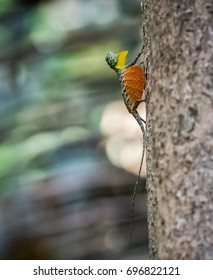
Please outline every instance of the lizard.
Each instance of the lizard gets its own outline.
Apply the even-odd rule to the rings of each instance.
[[[146,122],[142,119],[137,110],[138,105],[142,102],[146,102],[146,99],[141,99],[146,91],[146,77],[144,69],[140,66],[136,64],[143,51],[143,47],[141,51],[137,56],[131,63],[126,64],[126,57],[129,51],[125,50],[115,54],[111,51],[106,55],[105,59],[109,66],[117,73],[121,86],[123,99],[128,111],[135,119],[139,125],[141,129],[143,137],[143,150],[139,170],[135,184],[132,200],[131,214],[131,223],[130,232],[129,243],[131,243],[132,234],[133,230],[134,212],[134,207],[137,190],[141,171],[145,153],[146,143],[146,133],[144,125]]]

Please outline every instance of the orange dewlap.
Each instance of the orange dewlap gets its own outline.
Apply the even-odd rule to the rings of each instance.
[[[124,85],[126,89],[126,92],[130,99],[131,104],[134,105],[134,104],[142,99],[143,89],[144,91],[146,80],[145,82],[145,77],[143,69],[140,66],[136,65],[123,70],[123,77]]]

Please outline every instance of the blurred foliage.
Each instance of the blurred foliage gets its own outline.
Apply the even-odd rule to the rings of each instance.
[[[131,189],[127,190],[130,184],[134,183],[134,176],[112,166],[106,156],[104,148],[104,140],[100,127],[101,118],[106,106],[111,102],[121,99],[120,90],[118,82],[104,61],[105,54],[110,50],[117,52],[125,48],[130,51],[130,57],[134,57],[137,51],[135,47],[138,43],[140,20],[140,1],[92,0],[29,1],[1,0],[0,5],[0,44],[1,48],[0,61],[0,160],[0,190],[3,208],[2,215],[4,221],[4,207],[14,210],[14,217],[9,219],[5,218],[0,235],[5,236],[5,232],[10,232],[11,220],[16,219],[15,214],[26,210],[35,213],[24,205],[36,197],[35,192],[42,192],[41,197],[70,198],[70,207],[88,205],[90,199],[82,199],[88,196],[88,187],[91,192],[88,197],[95,197],[104,198],[106,185],[112,195],[128,193],[128,198],[130,202]],[[52,253],[52,258],[86,258],[89,254],[85,253],[61,254]],[[8,248],[0,252],[0,256],[11,258],[22,258],[19,253],[10,253]],[[16,223],[13,236],[7,241],[12,247],[12,240],[16,240],[18,231],[22,224]],[[40,255],[26,253],[23,258],[43,258]],[[80,200],[76,205],[71,199],[76,191]],[[28,226],[36,228],[36,221],[32,219]],[[52,185],[50,194],[46,195],[49,189],[46,185]],[[98,219],[89,229],[97,227]],[[95,257],[106,258],[106,253],[102,257],[94,252]],[[78,212],[77,207],[70,212],[65,214]],[[26,198],[25,202],[22,198],[20,207],[19,196]],[[67,235],[73,230],[70,226]],[[81,186],[80,191],[77,192],[77,186]],[[110,244],[108,250],[114,251]],[[17,211],[21,206],[25,210]],[[29,241],[29,236],[22,239]],[[100,185],[105,187],[101,192]],[[33,232],[30,238],[37,235]],[[112,242],[107,239],[106,245]],[[113,190],[114,184],[118,187]],[[30,197],[26,195],[30,191]],[[80,252],[78,245],[76,250]],[[127,230],[129,225],[127,220]]]

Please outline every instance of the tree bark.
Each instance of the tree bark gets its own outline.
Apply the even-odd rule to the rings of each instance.
[[[147,103],[147,172],[148,214],[150,253],[152,259],[213,259],[213,62],[213,5],[211,0],[187,0],[163,1],[153,0],[150,7],[151,19],[151,75],[152,91]]]

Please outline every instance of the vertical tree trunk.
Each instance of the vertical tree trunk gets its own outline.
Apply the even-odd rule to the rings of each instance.
[[[148,141],[147,145],[148,195],[148,216],[151,259],[213,259],[213,5],[211,0],[187,0],[163,1],[153,0],[150,7],[151,19],[151,50],[152,54],[151,67],[152,92],[147,104],[147,127]]]

